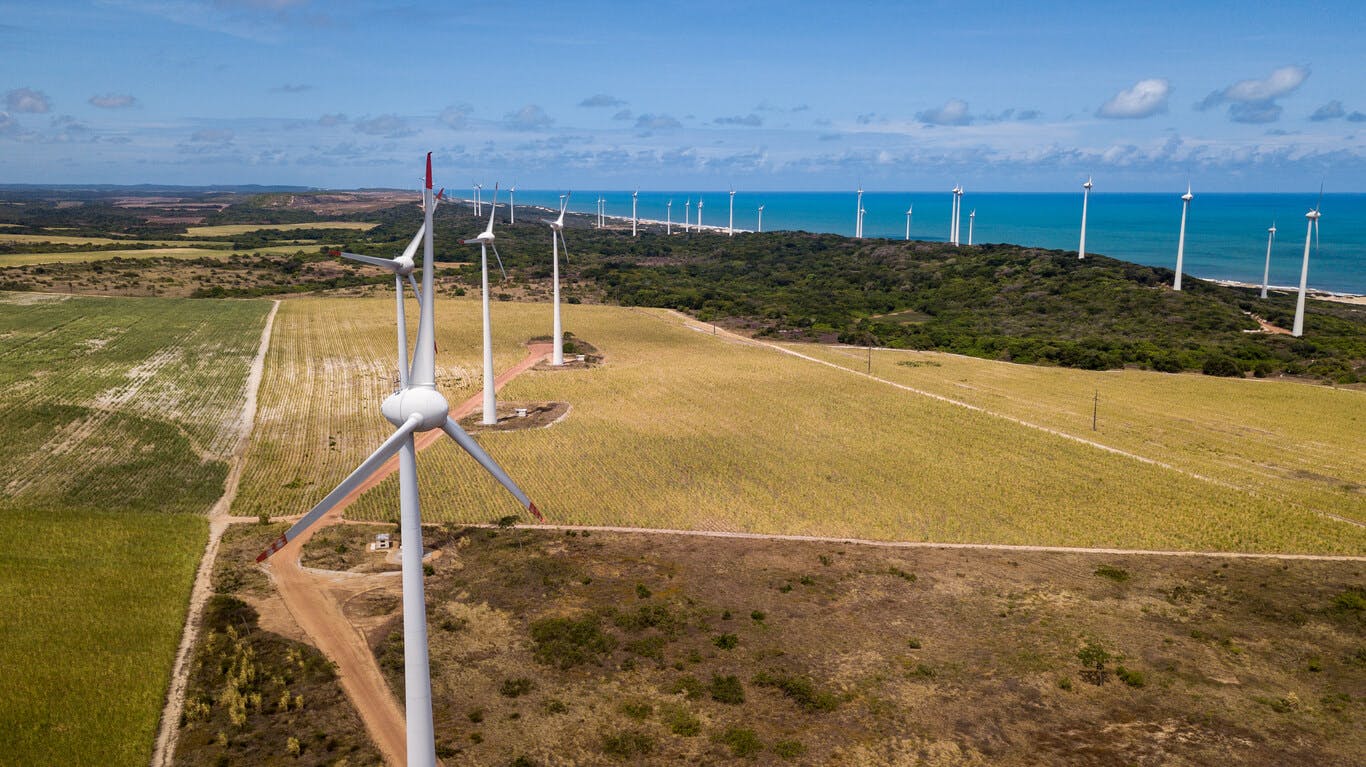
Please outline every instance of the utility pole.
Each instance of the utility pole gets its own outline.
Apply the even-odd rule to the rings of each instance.
[[[1092,425],[1093,431],[1097,431],[1098,402],[1098,390],[1097,388],[1093,400],[1093,423]]]

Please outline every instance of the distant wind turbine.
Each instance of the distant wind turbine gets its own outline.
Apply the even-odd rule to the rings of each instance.
[[[632,236],[637,237],[637,214],[638,188],[632,194]]]
[[[449,404],[436,388],[434,307],[433,218],[436,199],[432,192],[430,154],[423,197],[424,223],[420,231],[423,247],[422,284],[427,300],[421,304],[419,326],[410,371],[406,361],[407,342],[401,282],[397,306],[400,388],[383,401],[380,413],[397,429],[344,480],[256,558],[258,563],[287,546],[358,488],[384,463],[397,454],[399,466],[402,582],[405,719],[407,763],[410,767],[430,767],[436,764],[424,582],[422,532],[414,434],[440,428],[497,480],[537,519],[542,518],[535,505],[496,462],[449,416]]]
[[[1265,300],[1268,296],[1269,270],[1273,242],[1277,230],[1274,221],[1272,225],[1268,230],[1268,236],[1266,256],[1263,282],[1261,288],[1260,297]]]
[[[729,216],[727,230],[728,236],[733,236],[734,230],[733,224],[734,222],[734,200],[736,192],[735,188],[731,188],[729,195]]]
[[[685,204],[685,214],[684,229],[685,233],[690,231],[691,213],[691,198],[688,198]]]
[[[758,220],[757,233],[763,233],[762,224],[763,213],[765,206],[761,203],[758,207]]]
[[[1307,230],[1300,282],[1292,334],[1295,337],[1301,337],[1303,333],[1304,316],[1305,308],[1311,238],[1317,242],[1322,194],[1320,194],[1320,204],[1306,214],[1307,224]]]
[[[862,229],[863,213],[864,210],[862,201],[863,197],[863,190],[860,182],[857,189],[856,214],[855,238],[863,238],[863,233]]]
[[[570,192],[560,196],[560,205],[559,218],[545,221],[552,228],[552,271],[553,293],[553,338],[552,365],[559,366],[564,365],[563,348],[563,336],[560,303],[560,284],[558,263],[559,255],[559,244],[564,243],[566,260],[568,256],[568,249],[563,237],[564,219],[568,204]]]
[[[487,254],[491,248],[506,279],[506,274],[494,243],[495,237],[493,230],[498,187],[495,183],[494,196],[491,204],[487,228],[474,238],[464,240],[462,244],[473,245],[478,244],[481,248],[481,278],[483,333],[483,405],[482,424],[493,425],[497,423],[495,384],[492,344]]]
[[[1086,255],[1086,237],[1087,213],[1089,193],[1093,186],[1092,178],[1088,176],[1088,180],[1083,185],[1084,192],[1079,249],[1079,259],[1084,259]]]
[[[481,198],[482,184],[475,183],[474,188],[475,208],[476,216],[482,216],[482,203]]]
[[[671,235],[671,217],[672,199],[669,199],[666,206],[666,234]]]
[[[700,233],[702,230],[702,219],[703,201],[700,196],[697,205],[697,228]]]
[[[515,197],[516,185],[515,181],[511,187],[510,185],[509,194],[509,224],[515,224]]]
[[[1188,190],[1181,198],[1183,202],[1183,206],[1180,229],[1175,277],[1173,290],[1180,291],[1182,284],[1182,274],[1186,225],[1188,208],[1193,196],[1189,182],[1188,183]]]
[[[969,235],[967,245],[973,245],[973,233],[975,214],[975,209],[972,209],[969,216]]]
[[[913,205],[908,208],[906,215],[905,240],[910,241],[910,233],[913,210]]]

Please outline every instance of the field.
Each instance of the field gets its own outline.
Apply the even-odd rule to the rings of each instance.
[[[131,239],[126,237],[118,238],[82,236],[69,236],[45,234],[0,234],[0,243],[39,244],[68,245],[101,245],[126,244],[164,246],[174,246],[184,243],[174,240],[151,240]],[[228,242],[201,243],[208,245],[229,246]]]
[[[1164,549],[1351,553],[1366,552],[1366,531],[1266,497],[1224,487],[992,417],[903,392],[817,364],[686,329],[667,313],[570,305],[565,327],[606,354],[605,365],[585,371],[532,372],[515,380],[502,395],[502,402],[569,401],[569,416],[549,429],[484,435],[481,441],[523,485],[553,522],[942,541]],[[304,512],[390,432],[377,407],[393,385],[392,301],[382,298],[291,300],[281,310],[262,388],[262,407],[235,513],[276,515]],[[516,512],[515,504],[454,447],[442,442],[422,455],[425,519],[478,523]],[[479,305],[471,300],[444,300],[439,313],[440,385],[455,402],[476,392]],[[496,366],[503,370],[522,355],[520,343],[549,329],[545,305],[498,303],[494,308]],[[347,513],[358,518],[390,519],[398,506],[392,478],[365,496]]]
[[[223,248],[193,247],[159,247],[140,249],[74,251],[0,254],[0,267],[26,265],[97,261],[118,258],[129,260],[157,257],[165,257],[185,259],[210,258],[225,258],[233,252]]]
[[[342,221],[327,221],[291,224],[232,224],[208,226],[195,226],[187,228],[187,235],[193,237],[226,237],[268,229],[284,231],[326,229],[335,229],[367,231],[378,225],[373,223]]]
[[[208,528],[202,515],[221,493],[243,397],[243,387],[268,303],[81,298],[0,293],[0,455],[0,618],[6,628],[0,656],[0,763],[43,764],[142,765],[147,763],[194,572]]]
[[[1285,504],[1327,511],[1366,522],[1366,390],[1277,381],[1229,380],[1197,375],[1174,375],[1132,370],[1096,372],[1010,364],[954,355],[879,349],[871,353],[872,372],[875,376],[1171,464],[1249,489]],[[790,343],[785,347],[860,372],[868,370],[866,349]],[[1097,428],[1092,430],[1093,409]]]

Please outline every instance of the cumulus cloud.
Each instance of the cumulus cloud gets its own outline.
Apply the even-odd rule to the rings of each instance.
[[[578,104],[578,106],[588,108],[602,108],[624,106],[627,102],[607,94],[596,94],[585,99]]]
[[[461,103],[448,106],[438,115],[438,121],[446,127],[457,130],[465,128],[468,124],[469,117],[473,112],[473,106],[467,103]]]
[[[129,108],[137,105],[137,100],[134,96],[127,94],[106,94],[93,96],[87,101],[92,105],[99,108],[108,109],[114,109]]]
[[[1102,105],[1096,113],[1098,117],[1114,119],[1141,119],[1165,112],[1171,88],[1169,82],[1163,78],[1152,78],[1139,81],[1130,88],[1122,90]]]
[[[1354,111],[1346,116],[1347,121],[1357,123],[1366,122],[1366,115],[1359,111]]]
[[[969,106],[966,102],[959,99],[950,99],[940,107],[916,113],[916,118],[923,123],[931,125],[959,126],[970,124],[973,118],[969,111]]]
[[[300,93],[312,90],[313,86],[306,84],[295,84],[287,83],[285,84],[271,88],[271,92],[278,93]]]
[[[763,118],[753,112],[747,115],[720,117],[713,119],[714,123],[720,125],[731,125],[749,127],[760,127],[763,123]]]
[[[540,106],[533,104],[528,104],[513,112],[504,113],[503,123],[506,127],[516,130],[534,130],[549,127],[554,121]]]
[[[1310,74],[1309,68],[1293,65],[1277,68],[1265,78],[1243,80],[1211,93],[1195,106],[1204,111],[1227,103],[1229,118],[1235,122],[1254,123],[1266,123],[1278,120],[1283,110],[1276,100],[1290,94],[1300,87]]]
[[[1341,118],[1346,116],[1346,112],[1340,100],[1332,100],[1321,106],[1312,113],[1309,118],[1312,121],[1318,122]]]
[[[367,135],[380,136],[388,138],[397,138],[412,135],[413,131],[409,129],[406,121],[394,114],[383,114],[375,117],[359,120],[355,123],[354,130]]]
[[[347,122],[348,118],[344,113],[323,114],[318,120],[318,124],[324,127],[332,127]]]
[[[679,120],[667,114],[650,114],[646,113],[639,116],[636,121],[636,128],[644,130],[659,130],[676,129],[682,127]]]
[[[7,110],[13,113],[48,113],[51,107],[50,102],[45,93],[27,88],[19,88],[8,91],[6,95]]]

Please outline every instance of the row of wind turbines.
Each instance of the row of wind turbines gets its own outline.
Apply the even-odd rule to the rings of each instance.
[[[393,272],[395,279],[398,388],[380,405],[383,416],[397,429],[345,479],[256,558],[261,563],[301,535],[396,454],[399,460],[407,763],[411,767],[433,767],[436,763],[425,598],[422,563],[423,549],[414,434],[440,428],[512,494],[515,499],[537,519],[543,519],[536,506],[503,469],[450,417],[448,402],[436,388],[433,248],[434,213],[445,191],[433,192],[431,156],[428,152],[422,197],[423,223],[401,255],[391,259],[337,251],[338,255]],[[496,184],[486,229],[462,243],[480,246],[483,332],[483,424],[494,424],[497,420],[493,375],[487,255],[491,249],[502,268],[493,232],[498,189]],[[558,219],[545,221],[551,228],[554,289],[552,365],[564,365],[559,297],[558,261],[569,194],[562,195]],[[419,306],[419,326],[410,361],[405,312],[405,280]],[[419,268],[414,258],[420,245],[422,249],[421,286],[413,274]]]
[[[1306,213],[1307,227],[1296,306],[1296,311],[1291,332],[1292,337],[1302,337],[1303,329],[1311,243],[1317,248],[1319,221],[1321,216],[1322,194],[1321,189],[1319,202]],[[1182,206],[1173,290],[1181,291],[1182,287],[1185,235],[1189,208],[1194,196],[1189,182],[1186,192],[1181,196]],[[1086,232],[1089,195],[1094,184],[1089,176],[1083,186],[1083,200],[1078,259],[1086,259]],[[1260,298],[1266,299],[1268,294],[1271,254],[1277,228],[1274,221],[1268,230],[1268,235],[1263,279],[1260,288]]]

